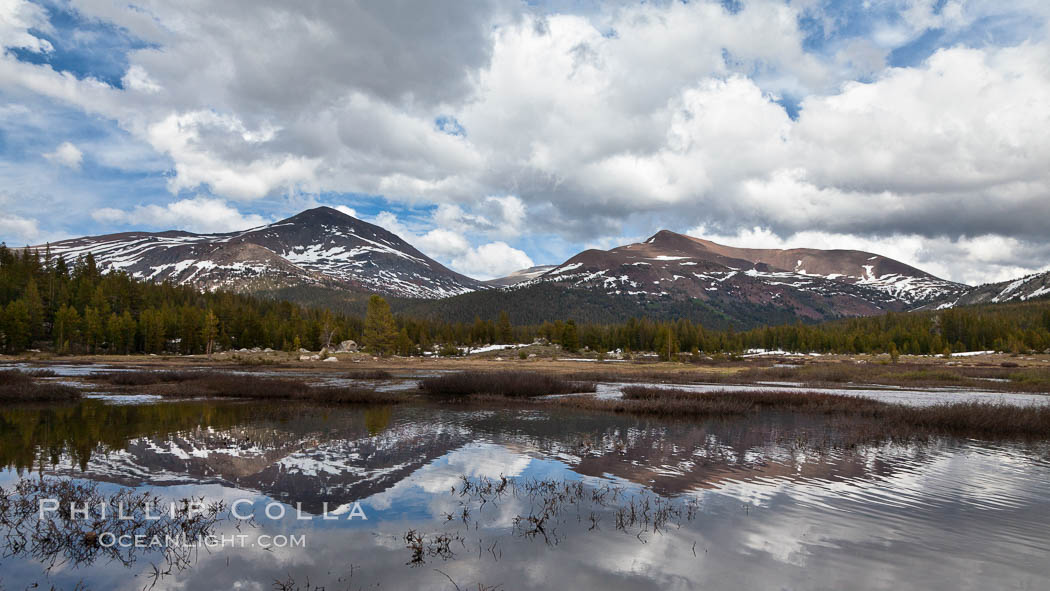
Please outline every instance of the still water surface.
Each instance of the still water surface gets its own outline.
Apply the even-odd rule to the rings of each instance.
[[[61,562],[46,573],[43,558],[5,551],[0,562],[0,588],[18,590],[38,582],[42,588],[155,589],[274,589],[277,582],[330,589],[744,589],[1049,589],[1050,583],[1050,450],[1047,445],[943,439],[911,444],[883,442],[844,447],[846,426],[784,417],[684,422],[576,412],[413,405],[362,408],[203,401],[126,405],[89,400],[63,407],[9,407],[0,411],[0,485],[9,488],[22,476],[67,478],[97,482],[105,492],[129,486],[168,498],[249,499],[258,518],[253,525],[220,522],[219,533],[247,535],[246,546],[199,551],[188,567],[154,579],[155,553],[140,554],[131,565],[101,560],[75,566]],[[260,535],[303,535],[306,547],[252,547]],[[289,510],[282,520],[264,518],[264,507],[276,501]],[[501,476],[510,479],[501,494],[478,492],[476,487],[499,486]],[[345,519],[356,500],[369,519]],[[321,520],[324,505],[340,514],[341,519]],[[296,519],[296,504],[314,520]]]

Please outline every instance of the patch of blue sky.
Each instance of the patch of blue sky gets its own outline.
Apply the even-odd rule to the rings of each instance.
[[[888,65],[894,67],[911,67],[919,65],[931,55],[944,46],[946,34],[943,29],[928,29],[916,38],[906,44],[892,50],[887,57]]]
[[[803,46],[807,51],[822,53],[827,48],[835,48],[839,41],[856,38],[872,38],[881,45],[891,38],[879,38],[888,31],[899,29],[915,29],[902,11],[905,3],[891,0],[887,1],[858,2],[854,0],[827,0],[806,11],[799,20],[800,28],[805,35]],[[945,4],[945,0],[938,0],[932,11],[934,15],[939,14]]]
[[[78,108],[37,95],[30,100],[0,92],[0,159],[10,162],[37,163],[45,161],[43,154],[53,152],[61,143],[70,142],[85,154],[80,169],[86,173],[130,175],[138,177],[165,174],[173,169],[173,162],[167,157],[156,152],[147,144],[133,137],[111,120],[85,113]]]
[[[1015,45],[1044,34],[1046,24],[1042,18],[1021,9],[1013,11],[1007,3],[999,7],[985,8],[986,13],[958,31],[939,28],[917,28],[903,12],[904,3],[895,1],[859,2],[848,0],[829,0],[804,12],[798,23],[804,34],[803,48],[808,52],[826,55],[834,54],[847,40],[866,39],[889,50],[888,65],[895,67],[908,67],[918,65],[939,49],[960,45],[975,47]],[[938,0],[931,10],[933,15],[939,15],[946,5],[946,0]]]
[[[732,14],[738,13],[742,10],[744,6],[744,2],[740,0],[720,0],[720,3],[725,10]]]
[[[533,261],[535,265],[559,264],[579,253],[584,246],[580,242],[552,233],[527,233],[512,239],[500,238],[511,246],[525,252]]]
[[[729,71],[741,71],[753,80],[757,80],[761,83],[763,77],[767,76],[776,77],[777,70],[764,62],[757,62],[751,63],[735,58],[728,49],[722,48],[722,59]],[[799,114],[801,102],[805,97],[786,92],[782,89],[777,92],[773,102],[782,106],[792,120],[796,120]]]
[[[50,151],[62,141],[80,141],[105,137],[104,133],[91,123],[81,110],[66,108],[46,98],[34,96],[31,104],[21,97],[0,91],[0,158],[7,160],[23,160],[31,158],[40,158],[43,152]]]
[[[34,29],[30,31],[33,35],[48,41],[54,47],[51,51],[39,53],[21,49],[9,50],[18,60],[39,65],[47,64],[57,71],[68,72],[81,79],[91,77],[118,88],[123,88],[122,79],[128,67],[128,54],[133,51],[149,47],[146,43],[130,35],[127,31],[110,23],[92,19],[86,19],[66,2],[44,1],[38,3],[47,11],[52,30],[47,31]]]
[[[782,93],[773,101],[782,107],[793,121],[798,119],[801,109],[801,102],[806,97],[800,97],[786,93]]]
[[[5,206],[8,213],[38,220],[44,238],[95,233],[98,228],[91,216],[93,210],[103,207],[128,208],[143,203],[163,203],[173,198],[166,185],[174,165],[169,158],[156,152],[147,144],[133,137],[111,120],[85,114],[79,109],[39,96],[33,96],[32,100],[0,91],[0,189],[6,197]],[[45,157],[67,141],[83,153],[80,164],[73,166]],[[20,238],[12,236],[0,236],[10,242]]]
[[[1045,24],[1038,19],[1018,14],[1004,14],[984,17],[976,20],[969,26],[964,29],[956,31],[947,31],[943,29],[930,29],[908,43],[894,49],[888,56],[888,65],[895,67],[912,67],[917,65],[941,48],[959,46],[979,48],[986,47],[1004,47],[1017,45],[1041,36],[1045,30]]]
[[[467,135],[466,130],[458,120],[454,116],[442,115],[435,118],[435,125],[438,130],[449,135],[460,136],[464,137]]]

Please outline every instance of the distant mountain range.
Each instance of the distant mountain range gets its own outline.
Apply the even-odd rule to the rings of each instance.
[[[391,232],[328,207],[319,207],[271,224],[240,232],[217,234],[131,232],[73,239],[50,244],[51,253],[71,259],[91,252],[103,271],[122,270],[142,279],[285,297],[314,304],[336,301],[360,303],[362,294],[379,293],[396,299],[395,309],[439,318],[467,320],[508,310],[517,323],[571,317],[608,322],[642,314],[666,318],[687,317],[704,322],[744,327],[773,322],[809,321],[978,303],[1020,301],[1050,295],[1050,273],[1033,275],[1010,282],[973,287],[945,280],[879,254],[849,250],[735,248],[662,229],[645,241],[608,250],[585,250],[559,265],[537,266],[484,282],[456,273],[423,254]]]
[[[839,315],[849,316],[874,314],[888,310],[902,310],[916,303],[962,294],[967,286],[943,280],[892,259],[861,251],[802,249],[780,250],[735,248],[664,230],[641,243],[619,247],[608,251],[588,250],[580,253],[554,269],[533,279],[575,287],[599,290],[611,295],[641,296],[647,298],[692,299],[715,302],[728,298],[757,305],[769,305],[792,309],[802,319],[823,319],[829,306]]]

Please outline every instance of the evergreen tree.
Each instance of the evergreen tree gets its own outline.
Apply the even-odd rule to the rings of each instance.
[[[365,347],[376,355],[383,356],[388,355],[394,351],[398,334],[395,322],[388,303],[385,299],[378,295],[372,295],[369,300],[364,325],[362,340]]]
[[[670,325],[665,328],[660,330],[655,340],[654,347],[663,361],[670,361],[674,360],[676,354],[679,350],[679,345],[675,338],[675,334]]]
[[[98,348],[105,342],[105,330],[102,317],[98,310],[91,306],[89,306],[85,309],[83,323],[84,339],[89,351],[93,354],[98,352]]]
[[[471,344],[480,346],[489,342],[487,336],[486,323],[478,316],[476,316],[470,332],[470,338]]]
[[[561,345],[566,351],[575,352],[579,349],[579,343],[577,326],[574,320],[569,320],[564,326],[561,337]]]
[[[497,341],[501,344],[510,344],[513,340],[513,330],[508,315],[506,311],[501,311],[499,315],[498,332],[499,337]]]
[[[165,343],[165,333],[162,312],[158,310],[150,309],[142,312],[139,319],[139,332],[142,336],[143,340],[143,352],[156,354],[164,351]]]
[[[5,334],[6,347],[11,353],[23,350],[29,346],[31,339],[30,312],[26,300],[19,299],[8,303],[4,315]]]
[[[122,345],[121,353],[128,354],[137,349],[136,339],[137,333],[137,325],[131,314],[128,310],[124,310],[119,319],[119,332],[121,336],[120,341]]]
[[[402,328],[397,338],[395,347],[398,355],[405,356],[411,356],[417,353],[416,345],[409,335],[406,329]]]
[[[45,309],[43,300],[38,290],[36,281],[32,278],[27,282],[24,298],[28,309],[30,328],[30,339],[35,340],[42,339],[46,334],[44,325],[45,315]]]
[[[219,320],[210,309],[206,314],[204,318],[202,330],[202,340],[205,344],[205,351],[208,355],[212,354],[215,348],[215,342],[219,334]]]
[[[109,345],[109,353],[123,352],[126,348],[126,343],[124,343],[124,335],[121,330],[120,319],[116,313],[111,312],[106,322],[106,340]]]
[[[69,305],[65,305],[56,313],[53,334],[54,332],[55,348],[60,352],[68,352],[71,346],[75,346],[79,340],[81,319],[76,309]]]

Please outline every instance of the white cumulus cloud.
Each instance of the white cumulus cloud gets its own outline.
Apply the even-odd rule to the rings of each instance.
[[[36,220],[5,213],[0,213],[0,241],[5,242],[8,246],[31,245],[35,244],[41,234],[38,222]]]
[[[495,241],[471,249],[453,259],[452,266],[456,270],[473,277],[481,279],[489,279],[507,275],[518,270],[534,266],[532,259],[523,251],[512,247],[501,241]]]
[[[441,259],[447,259],[461,255],[470,249],[470,244],[463,235],[444,228],[435,228],[415,238],[413,245],[431,256]]]
[[[39,53],[50,52],[53,48],[50,42],[31,33],[30,29],[49,31],[53,30],[42,6],[23,0],[2,0],[0,4],[0,51],[4,48],[17,48]]]
[[[83,152],[73,144],[69,142],[63,142],[52,152],[43,154],[44,157],[50,161],[72,169],[80,169],[83,159]]]
[[[352,217],[358,217],[356,210],[350,207],[343,205],[337,205],[333,208],[343,213]]]
[[[197,197],[172,202],[163,206],[157,205],[137,206],[131,210],[125,211],[113,208],[102,208],[93,212],[92,217],[100,223],[145,226],[168,229],[172,228],[197,232],[224,232],[242,230],[262,225],[272,221],[255,214],[245,215],[222,200],[204,197]]]

